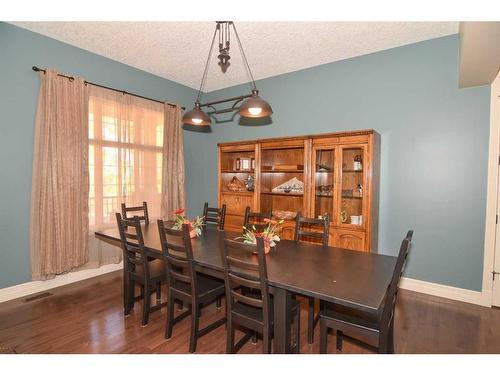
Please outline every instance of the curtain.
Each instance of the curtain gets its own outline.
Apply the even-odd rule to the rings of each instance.
[[[163,167],[161,213],[163,218],[172,218],[172,212],[178,208],[185,208],[185,190],[184,182],[185,178],[184,167],[183,138],[181,106],[177,105],[173,105],[169,103],[165,103],[164,108],[164,123],[163,158]]]
[[[89,217],[91,232],[116,226],[115,212],[121,212],[121,203],[134,206],[142,205],[143,200],[147,202],[150,218],[160,217],[162,178],[164,113],[162,104],[91,85],[89,93],[89,162],[90,168]],[[90,236],[90,250],[93,266],[120,262],[122,250]]]
[[[46,73],[40,72],[41,81],[35,127],[30,224],[30,238],[31,268],[33,280],[43,280],[71,270],[86,263],[88,259],[88,191],[89,187],[88,148],[88,100],[87,87],[81,78],[68,79],[58,76],[56,71],[47,68]]]

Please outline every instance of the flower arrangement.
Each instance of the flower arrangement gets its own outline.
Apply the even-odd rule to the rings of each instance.
[[[262,231],[262,232],[257,231],[256,227],[252,225],[252,229],[247,228],[243,227],[244,231],[243,235],[237,239],[243,239],[245,244],[257,244],[257,237],[262,237],[264,242],[264,249],[266,254],[269,253],[271,247],[275,247],[276,243],[280,241],[280,238],[277,234],[284,220],[280,220],[278,221],[265,218],[264,221],[266,225]]]
[[[184,215],[185,210],[182,207],[172,212],[175,216],[174,220],[175,222],[172,229],[177,230],[182,230],[182,224],[188,224],[190,232],[190,237],[193,238],[202,234],[202,228],[204,224],[203,217],[198,216],[193,220],[187,219]]]

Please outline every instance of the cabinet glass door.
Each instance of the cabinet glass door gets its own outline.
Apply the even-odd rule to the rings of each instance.
[[[339,190],[340,196],[340,201],[339,224],[359,227],[363,227],[366,219],[364,209],[364,189],[366,181],[365,175],[366,145],[354,145],[352,146],[343,146],[340,150],[342,164],[341,169]]]
[[[320,218],[329,215],[331,220],[333,220],[334,206],[335,194],[334,196],[335,180],[335,149],[332,148],[328,149],[314,149],[314,156],[315,160],[314,171],[314,184],[313,191],[314,195],[313,199],[314,205],[314,218]]]

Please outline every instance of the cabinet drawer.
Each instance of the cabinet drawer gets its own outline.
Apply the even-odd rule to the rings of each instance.
[[[242,230],[244,220],[244,216],[238,215],[236,215],[226,214],[225,219],[224,229],[227,231],[232,232],[236,232],[241,233],[243,229]]]
[[[239,215],[243,216],[245,212],[246,207],[249,206],[252,210],[253,196],[251,195],[243,195],[221,194],[221,199],[220,206],[226,203],[226,214]]]
[[[280,238],[286,240],[294,240],[295,232],[295,221],[290,221],[286,220],[282,225],[281,229],[279,233]]]
[[[365,232],[360,231],[342,230],[334,229],[330,234],[330,241],[334,247],[363,251],[367,251],[365,248]]]

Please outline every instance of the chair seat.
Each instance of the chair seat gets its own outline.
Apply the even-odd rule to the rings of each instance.
[[[325,303],[323,308],[320,313],[320,317],[332,320],[334,320],[351,325],[356,326],[363,327],[374,330],[378,330],[379,326],[377,314],[371,314],[355,309],[350,308],[337,304]]]
[[[148,262],[149,267],[150,279],[166,279],[166,268],[165,264],[162,260],[158,259],[153,260]],[[143,266],[141,265],[137,265],[135,273],[140,276],[143,276],[144,274]]]
[[[263,310],[260,308],[254,307],[250,305],[239,302],[235,302],[232,309],[233,314],[236,314],[242,316],[259,323],[263,323]],[[271,296],[270,301],[270,306],[271,324],[273,324],[274,312],[274,306],[273,299]],[[292,301],[291,310],[300,309],[300,304],[296,301]]]
[[[203,275],[198,274],[198,284],[199,298],[209,294],[224,294],[225,289],[224,281],[213,278]],[[180,281],[176,281],[173,288],[181,291],[187,294],[191,294],[191,285]]]
[[[232,311],[233,314],[241,316],[251,320],[258,323],[263,324],[263,309],[251,306],[240,302],[236,302],[233,306]],[[271,325],[273,320],[273,314],[271,311]],[[271,310],[273,309],[273,305],[271,302]]]

